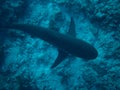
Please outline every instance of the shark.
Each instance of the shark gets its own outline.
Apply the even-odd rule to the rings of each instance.
[[[47,42],[57,47],[58,49],[58,55],[56,59],[52,65],[51,68],[55,68],[57,66],[62,62],[70,55],[74,55],[73,56],[81,58],[85,60],[89,60],[94,59],[98,56],[98,52],[95,47],[90,44],[87,42],[81,39],[77,38],[76,39],[75,28],[75,23],[73,18],[71,18],[71,19],[68,32],[67,34],[63,34],[59,32],[52,30],[51,29],[39,26],[30,24],[13,24],[5,25],[1,25],[0,28],[3,28],[8,30],[13,29],[22,31],[29,34],[34,37],[36,37],[42,39]]]

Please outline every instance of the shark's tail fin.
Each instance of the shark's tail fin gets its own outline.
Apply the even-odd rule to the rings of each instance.
[[[9,24],[0,24],[0,29],[8,29],[13,27],[13,25],[11,24],[7,25]]]

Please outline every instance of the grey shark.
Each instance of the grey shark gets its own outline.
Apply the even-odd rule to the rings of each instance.
[[[56,31],[50,30],[48,29],[50,28],[45,28],[38,26],[27,24],[10,24],[12,25],[8,25],[0,26],[0,28],[4,28],[9,30],[10,29],[14,29],[26,32],[27,33],[34,37],[40,38],[49,43],[54,45],[54,46],[58,47],[58,49],[59,53],[57,58],[51,67],[52,68],[53,68],[60,64],[68,55],[69,54],[73,55],[74,56],[82,58],[87,60],[94,59],[98,56],[98,53],[96,49],[91,45],[85,41],[84,41],[80,39],[75,38],[75,36],[62,34]],[[73,19],[71,19],[70,30],[75,28]],[[73,32],[69,31],[69,33],[73,34]]]

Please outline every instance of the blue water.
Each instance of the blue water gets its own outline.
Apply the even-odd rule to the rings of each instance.
[[[6,29],[0,28],[0,90],[120,90],[120,30],[120,0],[105,0],[101,1],[95,0],[72,0],[74,1],[68,0],[69,1],[63,0],[15,0],[17,1],[11,0],[0,0],[0,26],[7,25],[14,23],[31,24],[47,28],[59,32],[63,34],[68,34],[68,29],[69,31],[71,16],[75,22],[76,38],[82,39],[90,44],[97,49],[98,55],[96,59],[88,60],[82,59],[70,54],[56,67],[52,69],[50,68],[56,59],[59,54],[59,49],[62,49],[54,46],[38,37],[32,37],[31,35],[21,31],[13,29]]]

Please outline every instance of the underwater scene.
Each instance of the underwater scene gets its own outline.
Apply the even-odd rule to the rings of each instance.
[[[120,0],[0,0],[0,90],[120,90]]]

